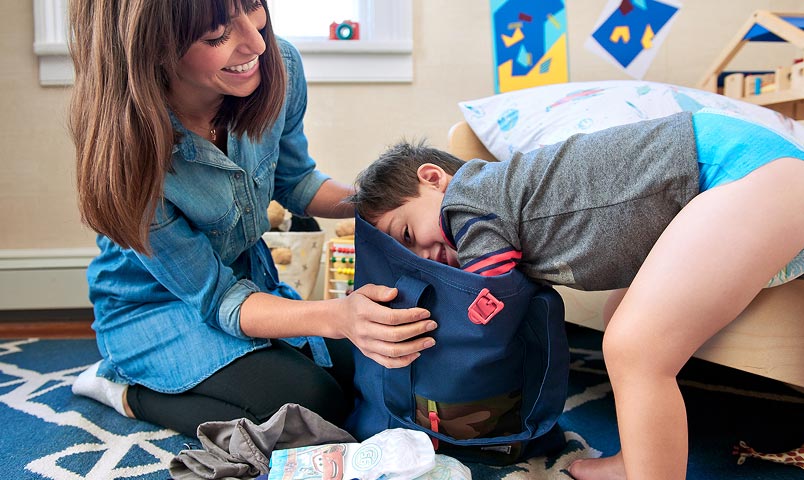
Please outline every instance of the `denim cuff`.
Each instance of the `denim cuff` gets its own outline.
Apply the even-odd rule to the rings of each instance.
[[[300,181],[289,195],[287,208],[292,212],[298,215],[306,216],[306,209],[321,186],[327,180],[331,178],[318,170],[314,170],[302,180]]]
[[[247,339],[252,338],[243,333],[240,324],[240,317],[241,307],[246,298],[253,293],[258,292],[259,288],[252,281],[243,279],[238,281],[228,289],[224,295],[218,314],[218,321],[220,329],[226,333],[236,338]]]

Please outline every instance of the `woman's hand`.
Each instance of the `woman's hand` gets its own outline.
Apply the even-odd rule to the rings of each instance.
[[[343,336],[349,339],[363,354],[384,366],[390,368],[404,367],[420,356],[420,351],[433,346],[435,342],[433,337],[411,338],[433,330],[437,327],[437,323],[429,318],[430,312],[421,308],[391,309],[376,302],[389,302],[396,297],[398,289],[369,284],[360,288],[339,301],[345,302],[345,316],[338,315],[338,328]]]
[[[438,326],[430,317],[430,312],[423,308],[393,309],[384,306],[377,302],[389,302],[396,297],[398,289],[369,284],[362,287],[344,298],[315,301],[292,300],[260,292],[249,295],[241,306],[240,325],[244,334],[258,338],[282,338],[313,335],[331,338],[348,338],[362,353],[385,367],[397,368],[406,366],[420,356],[419,352],[434,345],[436,341],[431,337],[412,338],[433,330]]]

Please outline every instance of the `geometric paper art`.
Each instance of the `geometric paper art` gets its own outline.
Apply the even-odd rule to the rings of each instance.
[[[642,79],[653,61],[659,48],[670,31],[670,27],[681,5],[672,0],[610,0],[604,9],[592,34],[587,40],[585,47],[589,50],[617,66],[634,78]]]
[[[564,0],[491,0],[493,47],[495,72],[495,92],[499,93],[542,85],[568,82],[567,39],[567,24]]]

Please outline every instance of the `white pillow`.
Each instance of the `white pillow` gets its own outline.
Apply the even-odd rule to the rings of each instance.
[[[769,109],[709,92],[667,84],[635,81],[603,81],[566,83],[530,88],[459,103],[465,119],[471,128],[488,150],[499,160],[509,160],[515,151],[525,152],[561,141],[576,133],[588,133],[619,125],[666,116],[683,111],[696,111],[705,107],[728,111],[762,124],[804,143],[804,126],[793,120]]]

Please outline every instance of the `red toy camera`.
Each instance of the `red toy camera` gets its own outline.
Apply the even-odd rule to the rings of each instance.
[[[331,23],[330,27],[329,38],[331,40],[355,40],[359,39],[359,23],[345,20],[339,23],[335,22]]]

